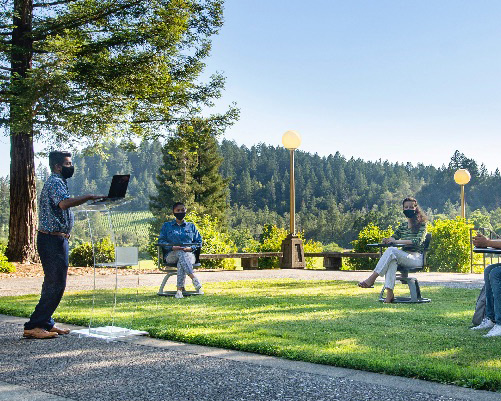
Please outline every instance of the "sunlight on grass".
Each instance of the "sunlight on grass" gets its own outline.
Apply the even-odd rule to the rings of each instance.
[[[259,353],[312,362],[405,376],[492,390],[501,390],[500,360],[492,357],[501,354],[501,338],[482,338],[483,334],[468,330],[478,290],[427,287],[422,289],[424,295],[433,299],[430,304],[383,304],[377,301],[379,289],[361,289],[351,282],[323,281],[298,281],[286,279],[282,280],[245,281],[204,284],[205,296],[189,297],[180,300],[168,297],[157,297],[155,288],[123,289],[117,295],[118,303],[115,313],[115,324],[149,332],[154,337]],[[113,296],[111,291],[98,291],[93,295],[89,291],[66,294],[55,316],[58,321],[87,325],[91,314],[93,297],[95,302],[93,325],[105,325],[110,323]],[[0,312],[14,315],[29,316],[38,299],[38,295],[0,298]],[[396,290],[403,292],[401,286]]]
[[[493,359],[481,362],[476,364],[477,366],[482,367],[487,367],[492,368],[501,369],[501,359],[497,358],[495,359]]]
[[[456,358],[461,350],[460,348],[453,348],[445,350],[434,352],[427,355],[433,358],[447,358],[451,359],[452,358]]]

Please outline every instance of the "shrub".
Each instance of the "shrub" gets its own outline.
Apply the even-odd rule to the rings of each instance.
[[[256,248],[259,242],[254,239],[251,231],[247,228],[242,228],[240,229],[234,229],[230,231],[230,236],[232,240],[235,244],[237,248],[238,252],[244,252],[244,249],[251,248],[253,249]]]
[[[383,230],[373,223],[370,223],[360,231],[356,240],[352,241],[354,252],[361,253],[372,253],[377,251],[376,249],[368,247],[367,244],[372,243],[379,243],[384,238],[392,237],[393,230],[390,226],[385,230]],[[352,258],[347,261],[347,266],[355,270],[360,269],[374,269],[377,263],[378,259],[374,258]]]
[[[287,230],[278,227],[272,224],[265,224],[261,235],[257,244],[252,244],[244,249],[244,252],[280,252],[282,242],[288,234]],[[279,258],[275,257],[271,258],[267,257],[268,258],[259,258],[258,265],[260,269],[275,268],[279,268]]]
[[[72,249],[69,256],[70,265],[75,266],[94,266],[94,257],[92,244],[89,242],[85,242]],[[115,261],[115,252],[114,247],[111,241],[107,236],[95,244],[96,259],[96,263],[109,263]]]
[[[457,216],[455,220],[445,219],[434,220],[433,225],[429,226],[429,231],[433,234],[432,239],[427,257],[427,263],[430,270],[442,272],[468,272],[470,268],[470,235],[469,230],[474,227],[472,223]]]
[[[0,273],[12,273],[16,271],[16,268],[14,264],[10,263],[4,253],[4,249],[0,250]]]
[[[201,234],[203,241],[202,253],[215,254],[235,253],[237,251],[237,247],[231,239],[229,234],[221,230],[221,226],[218,219],[207,214],[203,216],[201,216],[193,212],[188,214],[187,220],[195,223]],[[222,268],[230,270],[234,270],[236,265],[235,259],[224,259],[222,260],[202,260],[202,267],[207,268]]]
[[[323,251],[323,246],[321,242],[310,240],[306,240],[308,241],[303,241],[304,248],[304,252],[318,253]],[[310,268],[310,269],[315,267],[315,260],[318,258],[307,257],[306,259],[305,257],[306,268]],[[300,237],[302,237],[302,233],[300,233]]]
[[[341,252],[343,251],[343,247],[339,246],[337,243],[333,242],[330,243],[323,246],[323,251],[326,252]]]
[[[280,252],[283,240],[287,237],[288,233],[287,229],[280,228],[272,224],[265,224],[263,227],[263,231],[260,237],[259,243],[253,244],[245,248],[244,247],[244,252]],[[311,240],[305,241],[303,233],[299,232],[298,235],[303,241],[304,252],[322,252],[323,248],[322,243]],[[280,268],[279,257],[273,257],[271,258],[259,258],[259,268],[265,269],[268,268]],[[313,268],[314,266],[315,258],[305,258],[306,268]]]

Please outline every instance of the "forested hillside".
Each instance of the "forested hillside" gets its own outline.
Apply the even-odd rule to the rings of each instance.
[[[451,217],[455,215],[459,198],[459,187],[453,180],[453,175],[457,168],[466,167],[472,174],[472,179],[466,188],[466,196],[469,213],[480,208],[484,214],[498,215],[501,210],[501,178],[499,171],[489,172],[475,161],[458,152],[450,156],[444,156],[444,165],[439,168],[431,166],[394,163],[347,158],[337,152],[326,157],[300,151],[296,151],[296,195],[298,227],[305,232],[306,238],[313,238],[326,244],[332,242],[347,246],[365,224],[372,221],[383,226],[394,224],[401,218],[400,201],[407,195],[415,196],[429,215],[444,214]],[[224,160],[220,170],[223,176],[230,179],[228,221],[232,230],[239,230],[242,236],[259,234],[263,224],[270,223],[287,226],[289,205],[289,153],[285,148],[259,144],[252,147],[239,146],[233,141],[223,140],[219,148]],[[137,152],[128,152],[115,145],[110,145],[107,158],[77,154],[73,158],[76,168],[74,177],[69,180],[70,190],[74,194],[107,192],[111,175],[119,173],[131,173],[129,193],[132,199],[122,210],[148,210],[150,196],[156,194],[155,182],[162,159],[161,144],[152,142],[143,142]],[[39,170],[38,176],[42,182],[48,171]],[[491,221],[493,226],[497,225],[497,221]]]

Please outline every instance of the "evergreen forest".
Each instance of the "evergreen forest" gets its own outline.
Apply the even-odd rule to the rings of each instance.
[[[364,160],[346,157],[337,152],[325,157],[302,151],[296,151],[296,199],[297,225],[307,239],[313,239],[326,245],[335,243],[347,248],[365,225],[372,222],[382,227],[393,226],[402,219],[400,203],[405,196],[415,196],[431,220],[438,217],[454,217],[458,214],[460,189],[453,179],[454,172],[459,168],[467,168],[473,177],[466,187],[467,211],[469,217],[478,220],[480,224],[499,231],[501,227],[501,176],[499,170],[490,173],[483,165],[457,151],[445,160],[441,167]],[[220,171],[223,184],[228,184],[225,225],[237,244],[247,238],[258,238],[264,224],[270,223],[287,228],[289,219],[289,151],[282,147],[260,144],[250,147],[236,145],[234,141],[222,140],[213,151],[222,156]],[[109,144],[106,150],[107,156],[74,154],[75,176],[68,181],[71,194],[98,193],[106,194],[113,174],[131,173],[128,195],[132,200],[121,208],[125,211],[149,210],[152,198],[158,197],[159,168],[163,165],[162,145],[158,142],[144,141],[133,153],[116,144]],[[8,177],[0,180],[0,202],[8,206]],[[45,167],[38,167],[37,177],[40,187],[49,173]],[[4,234],[8,220],[8,207],[2,209],[0,220]]]

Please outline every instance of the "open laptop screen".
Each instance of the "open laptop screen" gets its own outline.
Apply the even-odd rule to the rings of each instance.
[[[128,175],[115,175],[113,176],[108,195],[108,198],[112,199],[115,198],[124,198],[126,194],[127,189],[130,177],[129,173]]]

